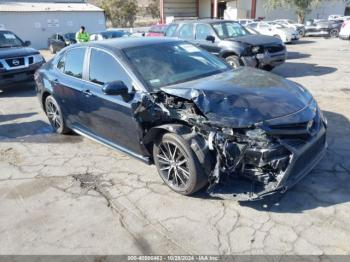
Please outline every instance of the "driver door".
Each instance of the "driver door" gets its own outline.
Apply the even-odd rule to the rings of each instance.
[[[134,92],[133,87],[133,81],[126,70],[121,65],[116,56],[108,52],[95,48],[90,48],[90,53],[88,57],[89,63],[88,69],[85,73],[84,79],[86,80],[84,90],[82,93],[81,101],[84,101],[84,112],[85,116],[83,125],[87,131],[98,139],[124,148],[136,153],[142,153],[139,141],[139,125],[134,119],[132,104],[136,103],[137,95],[127,100],[121,96],[117,95],[105,95],[102,89],[104,84],[115,81],[123,81],[128,88],[130,93]]]
[[[208,24],[196,24],[195,33],[195,41],[194,39],[195,44],[213,54],[217,56],[218,56],[220,52],[220,47],[219,49],[218,42],[219,40],[214,31]],[[208,36],[212,36],[215,37],[215,41],[206,40]]]

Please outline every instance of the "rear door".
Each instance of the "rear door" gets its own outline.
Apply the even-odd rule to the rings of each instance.
[[[83,109],[81,97],[84,90],[85,83],[82,79],[84,70],[86,52],[87,48],[85,47],[79,47],[70,49],[61,57],[56,66],[58,71],[56,75],[52,81],[52,85],[54,90],[54,94],[60,104],[66,119],[70,125],[79,125],[83,120],[84,114],[82,114],[82,109]]]

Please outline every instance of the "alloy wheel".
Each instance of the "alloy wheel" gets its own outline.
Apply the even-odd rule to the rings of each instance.
[[[62,119],[59,111],[57,107],[53,102],[49,100],[49,101],[46,102],[46,112],[50,122],[55,129],[57,130],[61,128],[62,126]]]
[[[162,142],[159,146],[159,150],[157,156],[157,160],[159,164],[159,168],[160,174],[165,182],[171,187],[177,190],[186,188],[190,178],[190,173],[188,165],[188,160],[185,155],[183,151],[175,144],[171,142]]]
[[[333,28],[330,32],[330,36],[334,38],[338,36],[338,30],[334,29]]]

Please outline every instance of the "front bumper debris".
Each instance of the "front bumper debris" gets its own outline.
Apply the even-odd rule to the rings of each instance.
[[[325,154],[327,148],[326,133],[326,129],[323,125],[317,134],[310,139],[302,143],[291,140],[280,140],[280,144],[285,151],[274,152],[270,149],[250,150],[256,153],[260,158],[255,158],[255,166],[248,163],[249,168],[247,169],[243,166],[248,164],[243,162],[239,172],[243,172],[243,175],[235,175],[229,174],[221,175],[219,183],[209,187],[208,192],[212,197],[242,201],[249,201],[258,200],[278,192],[282,193],[291,188],[313,169],[318,162],[322,159]],[[261,168],[267,163],[260,162],[265,160],[272,166],[270,167],[282,170],[281,172],[269,177],[273,179],[267,178],[267,174],[262,173]],[[274,173],[272,168],[270,173]],[[274,155],[268,156],[269,153]],[[286,156],[284,152],[288,152]],[[251,177],[248,176],[251,172]],[[253,177],[255,174],[256,178]]]

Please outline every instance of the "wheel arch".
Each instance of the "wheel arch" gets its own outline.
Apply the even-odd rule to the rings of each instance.
[[[157,141],[160,137],[166,133],[173,133],[178,135],[182,137],[189,145],[191,149],[192,149],[203,168],[204,171],[209,175],[215,164],[215,156],[212,151],[209,150],[208,145],[205,139],[197,133],[194,129],[189,126],[183,124],[177,123],[173,123],[171,124],[166,124],[154,127],[150,129],[146,135],[143,140],[144,144],[148,150],[152,148],[155,141]],[[154,161],[152,156],[152,162]]]

